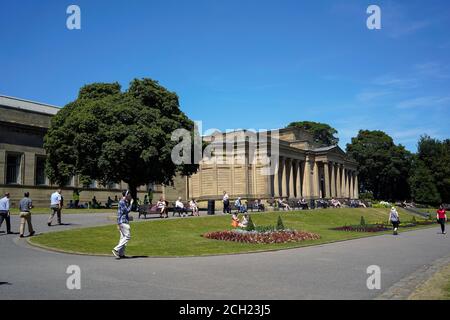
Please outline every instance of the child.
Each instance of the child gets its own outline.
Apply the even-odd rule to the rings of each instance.
[[[243,217],[242,222],[240,222],[238,226],[245,229],[245,227],[246,229],[249,223],[249,217],[248,213],[245,213]]]
[[[233,213],[232,216],[232,220],[231,225],[233,228],[237,228],[239,225],[240,220],[239,219],[236,213]]]

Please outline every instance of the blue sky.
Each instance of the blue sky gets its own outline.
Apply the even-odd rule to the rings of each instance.
[[[119,81],[125,89],[134,77],[151,77],[180,96],[181,107],[193,120],[203,120],[203,128],[217,128],[221,130],[240,128],[270,129],[283,127],[292,121],[309,120],[328,123],[338,130],[342,148],[361,129],[380,129],[393,136],[396,143],[401,143],[414,152],[419,135],[426,133],[437,138],[450,138],[450,2],[446,0],[410,1],[314,0],[201,0],[63,1],[3,1],[0,5],[0,94],[18,97],[62,106],[76,98],[79,88],[86,83]],[[382,11],[382,30],[368,30],[366,26],[366,9],[371,4],[378,4]],[[71,3],[81,7],[82,29],[69,31],[66,27],[66,9]]]

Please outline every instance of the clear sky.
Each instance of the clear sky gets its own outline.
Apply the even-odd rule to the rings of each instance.
[[[380,129],[393,136],[396,143],[401,143],[414,152],[419,135],[426,133],[437,138],[450,138],[450,4],[448,0],[395,1],[333,0],[135,0],[123,1],[89,0],[83,1],[23,0],[19,1],[1,1],[0,6],[0,94],[38,101],[61,106],[75,99],[81,85],[94,82],[120,82],[125,90],[134,77],[151,77],[179,95],[182,109],[194,120],[203,120],[203,128],[234,129],[240,128],[271,129],[283,127],[292,121],[309,120],[328,123],[339,131],[341,148],[361,129]],[[379,5],[382,12],[382,30],[370,30],[366,27],[367,7],[371,4]],[[67,30],[66,25],[66,9],[71,3],[81,7],[81,30]]]

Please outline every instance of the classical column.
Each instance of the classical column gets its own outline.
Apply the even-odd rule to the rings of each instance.
[[[294,188],[294,161],[295,160],[291,159],[289,161],[289,186],[288,195],[290,198],[294,198],[295,197]]]
[[[301,186],[302,181],[301,178],[301,167],[302,165],[299,159],[296,162],[296,198],[300,198],[302,197]]]
[[[358,175],[356,171],[355,174],[355,184],[354,186],[355,190],[354,188],[355,192],[355,198],[358,199],[359,199],[359,190],[358,179]]]
[[[284,158],[283,157],[280,163],[281,167],[281,185],[280,196],[285,197],[287,196],[287,186],[286,167],[286,159]]]
[[[336,197],[336,184],[335,169],[335,165],[332,161],[331,166],[331,197]]]
[[[337,198],[341,198],[341,171],[340,164],[336,164],[336,196]]]
[[[310,189],[311,171],[310,163],[309,159],[306,159],[303,164],[304,168],[303,169],[303,179],[302,196],[306,198],[311,198],[311,187]]]
[[[348,169],[345,169],[345,197],[347,198],[351,197],[350,196],[348,191],[349,179]]]
[[[354,183],[353,180],[353,171],[350,171],[350,186],[349,191],[350,195],[349,195],[351,199],[354,199],[354,195],[353,190],[354,192],[353,183]]]
[[[340,189],[341,197],[344,198],[345,198],[345,169],[343,165],[341,167],[341,184]]]
[[[326,162],[323,162],[324,172],[324,181],[325,193],[324,198],[328,199],[331,197],[330,192],[330,184],[329,169],[329,165],[328,161],[324,161]]]
[[[319,167],[317,162],[315,161],[314,160],[313,169],[313,182],[312,186],[313,190],[312,194],[314,198],[318,198],[320,195],[320,188]]]
[[[348,198],[349,198],[349,170],[347,169],[345,169],[345,197]]]
[[[274,197],[279,197],[280,195],[280,189],[279,187],[280,183],[279,179],[280,173],[280,163],[281,159],[279,157],[277,162],[276,162],[274,174],[274,178],[273,191]]]

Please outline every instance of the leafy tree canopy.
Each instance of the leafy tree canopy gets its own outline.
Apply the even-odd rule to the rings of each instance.
[[[435,180],[432,173],[426,166],[424,162],[416,157],[414,161],[412,174],[409,180],[412,196],[416,202],[424,204],[428,204],[435,205],[441,203],[441,198],[437,188]]]
[[[44,147],[47,153],[46,173],[52,182],[63,185],[74,175],[79,175],[82,181],[86,182],[94,179],[103,183],[124,181],[129,184],[131,191],[135,197],[137,187],[149,182],[171,184],[176,174],[190,175],[197,170],[197,165],[175,165],[171,159],[172,148],[179,142],[170,140],[173,130],[184,128],[193,133],[195,124],[180,110],[178,96],[160,85],[156,81],[147,78],[133,80],[127,91],[122,92],[119,83],[96,83],[87,85],[80,89],[78,98],[64,107],[53,119],[45,139]]]
[[[347,145],[347,153],[351,157],[358,163],[359,179],[360,185],[363,192],[371,191],[376,199],[387,199],[391,200],[402,199],[408,199],[410,195],[409,192],[408,178],[411,168],[412,154],[401,145],[395,145],[392,138],[382,131],[378,131],[360,130],[357,137],[352,138],[351,143]]]
[[[323,123],[308,121],[303,121],[299,122],[293,122],[288,125],[288,127],[295,127],[303,129],[313,135],[316,142],[324,146],[337,145],[339,141],[338,137],[334,136],[339,132],[337,130],[327,124]]]
[[[417,155],[419,163],[416,167],[419,172],[417,174],[423,173],[425,169],[427,169],[434,182],[436,188],[439,196],[444,203],[450,203],[450,138],[443,141],[424,135],[420,139],[418,143],[418,150]]]

